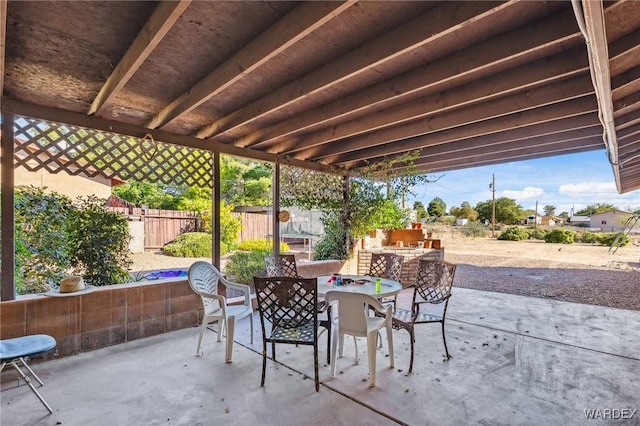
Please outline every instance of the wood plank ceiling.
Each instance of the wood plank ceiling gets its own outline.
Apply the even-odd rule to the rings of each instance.
[[[0,8],[4,39],[2,105],[6,111],[141,136],[150,132],[159,140],[323,170],[346,170],[404,152],[419,150],[418,166],[425,171],[434,172],[593,150],[603,150],[603,161],[610,161],[620,193],[640,189],[640,1],[605,2],[576,0],[573,4],[567,1],[323,2],[192,1],[164,2],[41,2],[9,1]]]

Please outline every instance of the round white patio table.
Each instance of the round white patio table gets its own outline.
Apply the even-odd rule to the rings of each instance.
[[[379,299],[397,294],[401,291],[403,287],[400,282],[385,278],[381,278],[381,288],[380,292],[376,292],[375,285],[375,281],[376,277],[355,275],[342,275],[343,284],[340,286],[336,286],[334,281],[330,281],[332,275],[317,277],[318,289],[318,296],[324,296],[329,290],[335,290],[344,292],[359,293],[367,294]],[[344,279],[351,279],[354,281],[349,284],[344,284]],[[358,284],[357,281],[366,281],[362,284]]]

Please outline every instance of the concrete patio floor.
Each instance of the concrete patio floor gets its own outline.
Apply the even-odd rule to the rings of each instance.
[[[449,309],[446,335],[453,358],[445,363],[439,325],[418,326],[414,372],[408,376],[409,340],[407,332],[394,331],[395,368],[390,368],[387,348],[378,349],[377,387],[368,388],[366,341],[359,339],[360,364],[354,364],[353,340],[345,339],[345,357],[337,359],[339,375],[333,380],[326,362],[326,334],[320,337],[320,392],[314,392],[313,377],[312,348],[277,345],[278,364],[269,359],[265,387],[260,388],[261,346],[259,319],[255,314],[256,337],[253,346],[249,341],[248,321],[238,322],[232,364],[224,363],[224,342],[218,343],[214,332],[205,334],[204,357],[195,357],[197,328],[181,330],[62,359],[31,364],[46,385],[39,389],[55,411],[50,416],[26,385],[18,386],[4,374],[0,418],[2,425],[211,425],[221,423],[232,425],[373,425],[396,424],[423,425],[527,425],[640,424],[640,312],[455,288]],[[585,410],[593,410],[598,419],[587,420]],[[401,294],[400,305],[408,303],[409,294]]]

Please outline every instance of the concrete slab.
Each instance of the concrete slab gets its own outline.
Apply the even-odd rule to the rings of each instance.
[[[377,386],[369,389],[365,339],[358,339],[360,362],[355,365],[353,340],[345,340],[345,357],[338,360],[338,376],[332,380],[326,360],[326,335],[321,336],[320,370],[321,390],[316,394],[312,381],[313,367],[311,347],[277,345],[278,363],[269,360],[265,388],[260,388],[261,350],[259,319],[254,317],[257,332],[254,345],[250,345],[248,321],[238,322],[232,364],[224,364],[224,342],[215,342],[215,333],[206,334],[203,358],[194,357],[198,329],[188,329],[37,365],[35,370],[46,383],[41,392],[56,411],[50,416],[26,386],[2,390],[2,425],[98,425],[213,424],[219,421],[235,425],[346,424],[529,425],[574,425],[607,423],[606,410],[625,410],[626,416],[640,408],[640,343],[637,338],[640,313],[458,288],[451,300],[446,336],[453,359],[443,362],[444,350],[439,325],[422,325],[417,330],[417,348],[413,374],[406,375],[409,359],[409,340],[407,332],[394,331],[395,367],[390,369],[387,348],[378,349]],[[640,424],[639,412],[631,418],[617,418],[616,424]],[[601,410],[599,420],[586,419],[585,410]],[[407,295],[402,293],[399,304],[406,302]]]

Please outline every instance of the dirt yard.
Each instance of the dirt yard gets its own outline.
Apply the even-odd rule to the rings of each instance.
[[[627,309],[640,310],[640,247],[636,241],[631,245],[620,248],[614,253],[609,247],[574,243],[570,245],[551,244],[540,241],[501,241],[490,238],[468,238],[442,235],[446,259],[458,265],[455,281],[455,286],[581,303]]]
[[[551,244],[540,241],[500,241],[493,238],[466,238],[452,232],[433,236],[442,239],[446,259],[458,265],[454,286],[590,304],[626,309],[640,310],[640,246],[637,240],[629,246],[619,248],[615,254],[607,247],[574,243],[570,245]],[[160,254],[145,253],[134,255],[134,270],[150,271],[156,269],[188,267],[197,259],[168,257]]]

